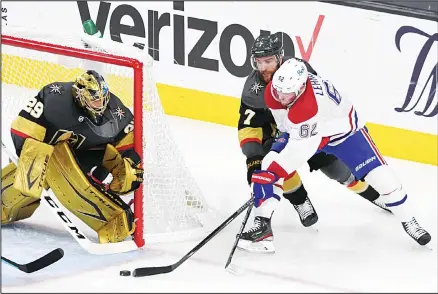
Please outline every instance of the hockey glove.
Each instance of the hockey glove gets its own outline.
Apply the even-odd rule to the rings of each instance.
[[[134,163],[131,158],[123,158],[124,162],[124,166],[120,168],[115,168],[112,173],[113,173],[114,179],[110,184],[110,188],[114,191],[118,192],[120,194],[125,194],[129,193],[138,189],[143,181],[143,177],[144,171],[139,165]]]
[[[132,149],[124,152],[122,155],[124,162],[124,168],[119,169],[115,168],[112,173],[115,179],[117,175],[121,179],[126,179],[118,183],[113,181],[110,186],[111,189],[117,189],[121,194],[125,194],[134,191],[139,188],[141,183],[143,182],[143,178],[144,170],[140,166],[141,160],[138,154]]]
[[[280,153],[286,146],[288,142],[289,138],[289,133],[285,132],[283,132],[277,137],[271,148],[271,151],[276,151],[274,152]]]
[[[247,158],[246,162],[247,166],[247,177],[248,185],[251,185],[251,178],[255,170],[261,170],[261,165],[263,157],[264,156],[257,155],[250,158]]]
[[[143,180],[143,176],[144,170],[140,166],[141,159],[137,153],[133,150],[125,151],[122,156],[113,145],[108,144],[105,151],[103,166],[108,170],[110,170],[113,177],[113,179],[109,186],[111,190],[119,194],[126,194],[138,189]]]
[[[254,200],[254,205],[257,209],[264,201],[272,197],[280,201],[280,196],[275,193],[274,188],[274,183],[280,178],[273,173],[269,171],[263,170],[256,170],[253,174],[251,180],[253,184],[252,184]]]

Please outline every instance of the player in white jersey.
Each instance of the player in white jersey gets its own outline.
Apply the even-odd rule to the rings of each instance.
[[[282,64],[274,75],[265,92],[265,101],[274,116],[278,129],[283,133],[262,161],[262,169],[254,172],[252,176],[252,183],[255,205],[258,215],[271,215],[275,208],[282,193],[281,186],[284,178],[304,164],[310,157],[319,152],[323,152],[334,155],[341,160],[350,168],[356,179],[368,182],[379,194],[385,204],[399,220],[407,234],[421,245],[425,245],[430,242],[431,238],[430,234],[418,224],[409,206],[408,196],[378,150],[359,115],[356,111],[351,101],[341,96],[332,83],[308,72],[304,63],[296,59],[291,59]],[[262,246],[270,244],[259,244]]]

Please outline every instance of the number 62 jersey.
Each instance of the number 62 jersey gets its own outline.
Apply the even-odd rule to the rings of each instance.
[[[330,81],[324,80],[320,77],[309,73],[309,77],[307,81],[306,88],[302,95],[288,108],[284,106],[273,97],[271,92],[272,80],[267,86],[264,97],[266,104],[270,109],[275,120],[278,128],[282,132],[287,132],[289,135],[288,147],[295,150],[289,154],[295,154],[294,156],[298,162],[293,166],[300,165],[310,158],[316,151],[326,145],[337,145],[341,143],[365,125],[360,118],[353,105],[349,100],[342,97]]]

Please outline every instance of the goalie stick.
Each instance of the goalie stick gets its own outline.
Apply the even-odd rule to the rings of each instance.
[[[136,243],[132,240],[125,241],[116,243],[96,243],[89,240],[84,233],[82,233],[79,229],[67,216],[59,205],[55,201],[50,195],[49,191],[43,190],[42,201],[46,206],[57,218],[63,225],[71,235],[79,244],[83,248],[90,254],[101,255],[120,253],[131,251],[138,249]],[[4,143],[2,141],[2,148],[6,153],[11,160],[17,165],[18,163],[18,159],[16,155],[9,151]]]
[[[1,258],[2,262],[3,262],[11,266],[16,268],[21,271],[27,273],[32,273],[36,271],[40,270],[56,262],[61,259],[64,255],[64,251],[60,248],[53,250],[45,255],[29,263],[25,264],[19,264],[7,258],[2,256]]]
[[[218,227],[205,238],[189,252],[184,256],[177,262],[171,265],[155,267],[148,267],[138,268],[134,270],[132,275],[135,277],[139,277],[148,276],[167,273],[171,272],[177,268],[207,243],[243,212],[248,206],[252,204],[253,199],[251,198],[241,207],[228,218]]]

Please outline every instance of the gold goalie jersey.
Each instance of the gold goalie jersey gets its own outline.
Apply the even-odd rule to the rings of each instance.
[[[39,205],[42,187],[50,189],[64,206],[90,227],[97,232],[101,243],[122,241],[133,233],[135,226],[131,209],[119,196],[133,191],[138,188],[142,180],[142,171],[139,160],[133,160],[125,154],[135,154],[133,143],[133,115],[114,93],[109,93],[109,101],[104,111],[91,119],[86,110],[75,101],[73,93],[74,82],[54,82],[43,87],[35,97],[31,97],[11,126],[11,135],[19,160],[18,166],[11,164],[2,170],[2,225],[30,217]],[[105,186],[95,185],[104,184],[94,179],[91,174],[92,169],[101,166],[107,174],[111,173],[113,177],[111,185]],[[35,192],[38,185],[41,189]],[[45,157],[41,158],[42,153]]]

